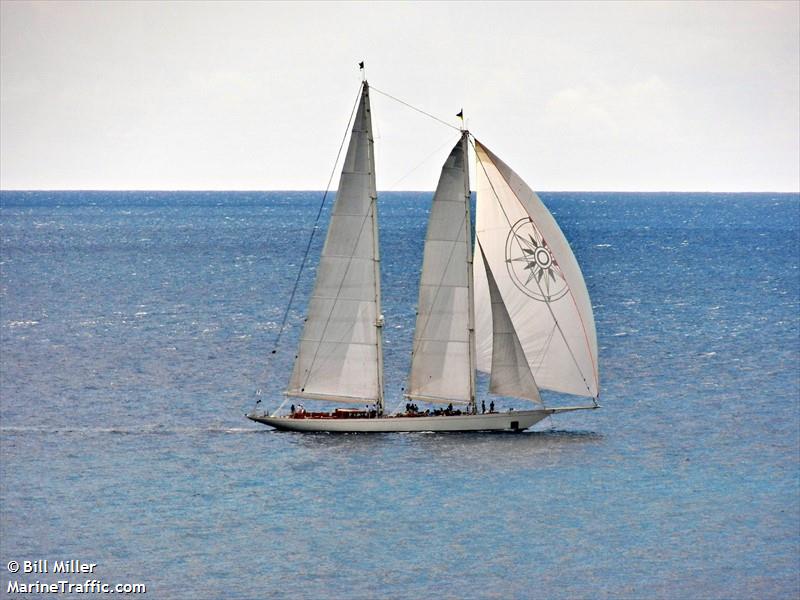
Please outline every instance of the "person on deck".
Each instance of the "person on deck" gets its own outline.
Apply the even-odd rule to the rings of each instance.
[[[492,400],[490,403],[490,408],[489,412],[492,413],[496,412],[495,411],[494,403]]]
[[[482,413],[483,414],[485,414],[486,410],[485,401],[482,401],[481,405]]]

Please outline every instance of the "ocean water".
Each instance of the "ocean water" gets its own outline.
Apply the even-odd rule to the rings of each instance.
[[[543,193],[583,267],[597,320],[603,409],[550,418],[522,435],[305,435],[274,432],[243,419],[260,388],[265,405],[276,406],[287,377],[314,269],[304,274],[285,338],[273,360],[268,361],[321,194],[317,193],[2,192],[0,207],[0,595],[7,596],[9,582],[53,582],[65,575],[8,573],[8,561],[77,559],[98,564],[91,576],[106,583],[144,583],[152,598],[798,598],[800,585],[800,199],[796,194],[667,194]],[[429,193],[387,193],[380,196],[387,398],[398,402],[408,365]],[[318,234],[312,248],[312,267],[324,236]]]

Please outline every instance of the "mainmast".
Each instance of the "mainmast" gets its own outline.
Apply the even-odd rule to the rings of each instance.
[[[468,144],[469,130],[462,129],[461,143],[463,148],[464,164],[464,197],[466,232],[466,261],[468,288],[468,321],[469,343],[469,412],[477,414],[476,389],[476,351],[475,328],[475,305],[473,271],[473,260],[474,254],[472,246],[473,236],[471,214],[471,198],[469,178]],[[463,122],[463,109],[458,113]]]
[[[369,96],[369,86],[364,73],[363,86],[364,103],[366,115],[368,145],[369,187],[372,210],[373,245],[373,268],[375,284],[374,288],[376,316],[375,324],[376,330],[376,337],[377,396],[376,403],[378,416],[382,416],[384,412],[384,384],[382,338],[384,319],[381,308],[380,262],[379,235],[377,213],[377,196],[375,166],[374,141],[371,124],[371,112]]]

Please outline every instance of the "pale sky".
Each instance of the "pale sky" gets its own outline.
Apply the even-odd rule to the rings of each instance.
[[[470,130],[537,190],[799,191],[800,185],[800,2],[643,2],[639,3],[407,2],[238,3],[150,2],[1,2],[0,7],[0,186],[4,189],[314,189],[324,189],[361,80],[356,62],[365,59],[370,84],[455,124],[463,106]],[[440,167],[458,134],[372,92],[379,190],[433,190]]]

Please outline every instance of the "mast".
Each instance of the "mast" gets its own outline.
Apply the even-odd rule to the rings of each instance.
[[[366,116],[368,141],[370,194],[373,234],[373,262],[376,315],[375,325],[376,329],[377,383],[377,395],[376,404],[378,416],[382,416],[384,411],[384,384],[382,338],[384,319],[381,308],[380,254],[379,245],[379,235],[377,213],[377,195],[375,169],[374,141],[371,124],[371,111],[369,97],[369,86],[364,73],[363,86],[364,101]]]
[[[461,141],[463,149],[464,163],[464,196],[466,232],[466,260],[468,291],[468,320],[469,342],[469,412],[477,414],[476,391],[476,351],[475,328],[475,302],[474,293],[473,260],[474,254],[472,246],[473,233],[471,223],[471,198],[469,178],[468,143],[469,134],[468,130],[462,130],[462,136]],[[463,123],[463,108],[459,114]]]

